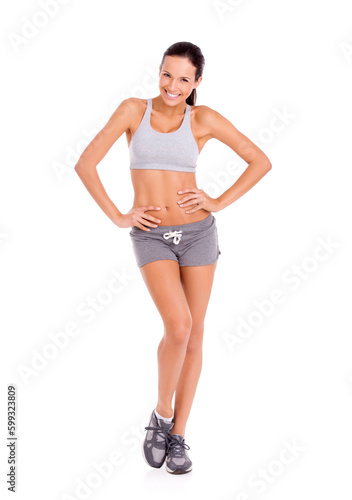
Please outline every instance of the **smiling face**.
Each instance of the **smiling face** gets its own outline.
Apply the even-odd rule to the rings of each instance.
[[[165,56],[165,57],[162,67],[159,65],[159,87],[161,95],[165,103],[169,105],[178,104],[182,101],[185,101],[194,88],[198,87],[203,77],[199,77],[198,81],[195,82],[196,68],[186,57],[172,56]]]

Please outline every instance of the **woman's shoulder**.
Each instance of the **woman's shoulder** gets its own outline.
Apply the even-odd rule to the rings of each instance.
[[[193,110],[194,116],[195,121],[201,125],[206,125],[212,122],[219,114],[213,109],[206,105],[192,105],[190,110]]]
[[[130,97],[123,100],[121,104],[124,107],[128,114],[131,125],[133,127],[135,123],[140,123],[141,119],[145,112],[147,107],[147,99],[145,99],[134,97]]]
[[[148,99],[144,99],[135,97],[131,97],[124,99],[124,101],[123,101],[125,104],[131,111],[136,112],[146,108]]]
[[[213,117],[213,116],[218,113],[213,109],[206,105],[192,105],[191,108],[192,109],[194,110],[194,114],[200,118],[204,118],[204,119]]]

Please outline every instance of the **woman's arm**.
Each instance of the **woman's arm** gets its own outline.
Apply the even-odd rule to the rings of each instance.
[[[242,159],[248,163],[248,167],[230,188],[223,193],[216,199],[218,206],[218,211],[231,204],[242,196],[248,191],[272,168],[271,162],[262,150],[255,145],[251,140],[235,128],[233,124],[219,113],[207,106],[203,106],[201,119],[211,137],[215,138],[227,145],[237,153]]]
[[[85,186],[93,198],[108,217],[116,224],[122,215],[107,194],[99,177],[97,171],[97,166],[118,138],[129,128],[133,118],[133,114],[135,107],[133,98],[129,98],[122,101],[107,123],[97,135],[93,139],[83,152],[74,168]]]

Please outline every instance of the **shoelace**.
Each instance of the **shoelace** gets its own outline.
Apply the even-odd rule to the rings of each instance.
[[[166,447],[168,448],[170,443],[172,440],[172,436],[170,431],[171,430],[160,427],[152,426],[148,426],[144,428],[147,430],[152,430],[164,435],[164,436],[166,443]]]
[[[173,455],[176,457],[181,457],[183,456],[183,452],[182,448],[188,450],[190,449],[190,446],[188,445],[183,441],[181,441],[174,437],[174,435],[171,435],[172,439],[171,440],[168,444],[168,451],[173,448]]]
[[[179,244],[182,234],[182,230],[177,230],[173,231],[170,231],[163,234],[164,239],[174,238],[173,240],[174,244]]]

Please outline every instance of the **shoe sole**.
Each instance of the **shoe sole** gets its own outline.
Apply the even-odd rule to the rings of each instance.
[[[178,475],[180,474],[184,474],[189,472],[192,471],[192,466],[188,469],[187,470],[179,469],[174,470],[174,471],[168,468],[167,464],[166,466],[166,469],[169,473]]]

